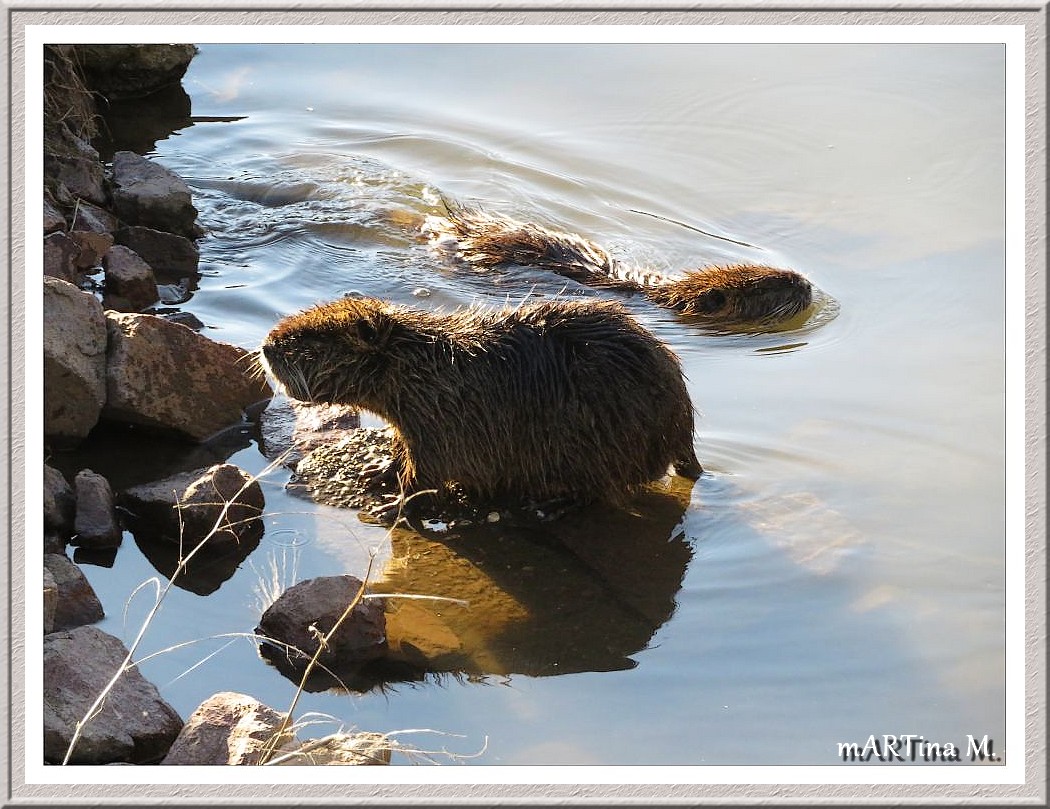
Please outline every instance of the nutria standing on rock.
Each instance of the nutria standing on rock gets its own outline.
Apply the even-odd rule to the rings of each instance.
[[[664,476],[672,463],[679,474],[696,479],[702,471],[693,449],[693,411],[677,357],[614,302],[548,301],[499,310],[472,307],[444,314],[426,312],[371,299],[345,298],[284,318],[268,335],[262,346],[263,363],[291,397],[306,402],[352,404],[385,418],[396,430],[393,465],[380,478],[396,474],[405,495],[433,488],[444,495],[454,483],[470,500],[528,505],[562,501],[622,500],[631,490]]]
[[[693,269],[675,280],[657,272],[623,266],[600,246],[576,234],[556,231],[531,223],[525,223],[445,200],[446,217],[429,217],[422,228],[433,244],[451,248],[460,259],[472,266],[486,268],[507,265],[540,267],[589,286],[641,293],[655,303],[685,315],[696,316],[713,323],[768,323],[790,319],[807,309],[813,301],[813,287],[807,279],[793,271],[752,264],[734,264]]]

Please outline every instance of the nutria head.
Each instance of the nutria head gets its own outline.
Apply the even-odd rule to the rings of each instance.
[[[735,264],[703,268],[690,272],[682,278],[645,290],[646,296],[658,304],[674,309],[682,314],[700,316],[714,321],[731,322],[766,322],[791,318],[808,308],[812,302],[812,287],[809,281],[796,272],[759,265]]]
[[[385,375],[386,357],[383,350],[396,326],[395,308],[379,300],[364,298],[343,298],[284,318],[268,334],[261,348],[262,363],[292,398],[306,402],[356,405],[369,409],[374,402],[376,387]]]

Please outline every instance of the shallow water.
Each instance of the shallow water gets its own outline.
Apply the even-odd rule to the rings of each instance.
[[[929,741],[965,744],[966,734],[1005,738],[1004,54],[984,45],[203,46],[184,80],[196,116],[245,116],[241,121],[197,123],[156,144],[155,156],[192,185],[204,228],[201,287],[184,307],[206,322],[209,336],[253,349],[280,316],[351,290],[426,307],[517,301],[528,293],[558,294],[566,282],[536,273],[495,283],[442,264],[405,226],[407,215],[432,212],[438,193],[586,234],[624,259],[672,271],[715,261],[752,260],[796,268],[828,296],[812,322],[794,331],[714,334],[634,298],[631,311],[682,357],[699,418],[697,452],[706,469],[684,508],[632,543],[616,537],[620,581],[601,570],[600,535],[575,555],[605,578],[600,599],[542,547],[533,566],[489,581],[465,547],[405,537],[394,545],[351,513],[289,498],[280,470],[267,476],[268,530],[259,548],[226,583],[206,598],[175,588],[147,639],[148,652],[199,638],[212,638],[147,660],[142,669],[184,717],[216,690],[244,691],[281,710],[291,702],[292,685],[259,660],[250,641],[216,636],[251,631],[259,616],[260,581],[365,572],[370,552],[404,558],[414,577],[456,587],[455,564],[480,602],[509,591],[507,630],[480,676],[438,677],[364,694],[311,693],[298,707],[365,730],[436,729],[401,741],[491,764],[835,764],[838,742],[863,742],[871,734],[920,734]],[[135,586],[157,573],[128,536],[112,567],[84,566],[109,613],[102,628],[130,638],[148,605],[142,593],[120,614]],[[256,473],[268,463],[248,435],[231,460]],[[755,247],[745,248],[635,211],[664,216]],[[653,602],[641,630],[627,627],[637,599]],[[122,461],[93,467],[120,480]]]

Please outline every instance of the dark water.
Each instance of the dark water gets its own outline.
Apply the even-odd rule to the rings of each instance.
[[[713,334],[639,301],[627,302],[636,316],[682,356],[699,419],[697,452],[708,471],[677,505],[665,502],[644,522],[597,517],[590,532],[562,537],[571,555],[534,543],[532,564],[522,564],[522,537],[496,532],[491,544],[387,537],[347,512],[289,498],[279,469],[265,478],[269,515],[263,543],[228,581],[207,597],[175,588],[147,637],[145,653],[202,639],[144,662],[143,670],[184,717],[216,690],[244,691],[283,711],[293,687],[236,636],[255,627],[268,583],[365,570],[373,553],[392,586],[473,599],[474,613],[410,604],[400,622],[430,639],[474,636],[457,661],[487,674],[436,677],[367,694],[307,694],[298,709],[320,717],[315,736],[342,726],[378,731],[427,728],[449,735],[409,734],[402,742],[478,756],[481,764],[835,764],[837,744],[891,732],[964,745],[967,734],[1005,739],[1005,390],[1004,53],[991,45],[284,46],[204,45],[184,81],[194,115],[243,119],[197,123],[156,144],[155,158],[188,179],[209,236],[201,242],[203,279],[187,308],[207,324],[210,337],[253,349],[279,317],[352,290],[429,308],[558,293],[565,285],[539,274],[497,285],[442,264],[405,228],[406,215],[434,211],[438,192],[586,234],[627,260],[671,270],[715,261],[756,260],[797,268],[835,299],[805,329],[769,334]],[[128,536],[112,567],[86,567],[109,613],[102,628],[132,638],[152,597],[131,592],[157,572]],[[252,473],[268,464],[250,435],[230,459]],[[631,210],[666,216],[756,247],[743,248]],[[113,459],[107,472],[119,479],[127,465]],[[163,460],[192,467],[199,457]]]

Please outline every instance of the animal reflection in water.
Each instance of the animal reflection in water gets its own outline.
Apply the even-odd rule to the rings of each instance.
[[[555,522],[532,528],[503,529],[497,524],[433,538],[397,528],[391,531],[393,556],[370,588],[372,592],[439,597],[435,599],[386,598],[387,656],[354,669],[315,674],[306,685],[311,692],[341,687],[362,691],[386,683],[424,679],[428,674],[469,677],[522,675],[543,676],[581,672],[627,670],[637,665],[632,656],[644,650],[657,630],[672,616],[692,550],[679,527],[690,497],[691,481],[672,477],[637,494],[624,509],[601,506],[580,509]],[[301,675],[276,656],[271,661],[296,683]]]

